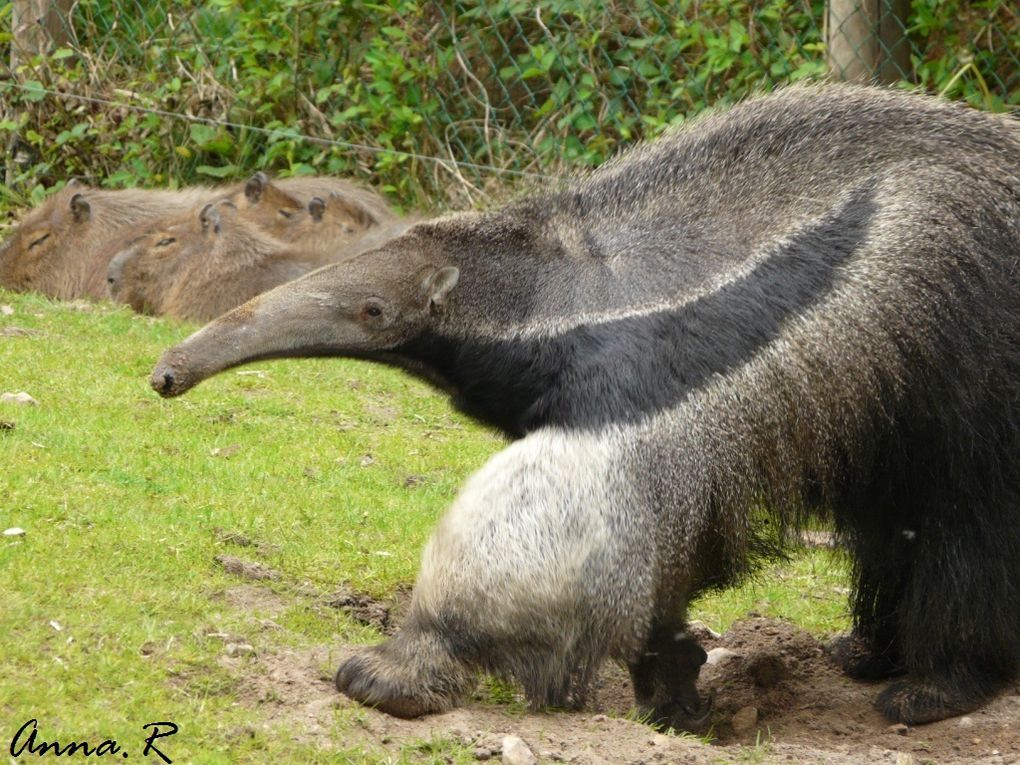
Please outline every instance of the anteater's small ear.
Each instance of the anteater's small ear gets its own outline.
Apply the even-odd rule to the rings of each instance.
[[[255,204],[259,202],[266,186],[269,182],[267,175],[260,171],[251,176],[246,183],[244,191],[246,197],[250,203]]]
[[[431,306],[443,306],[447,300],[449,295],[458,283],[459,277],[459,270],[451,265],[435,270],[424,279],[423,287],[426,295],[428,295]]]
[[[314,221],[321,222],[325,209],[326,202],[320,197],[314,196],[308,203],[307,208],[309,213]]]
[[[204,206],[200,213],[200,221],[203,232],[207,232],[211,229],[214,233],[219,234],[221,227],[221,219],[220,214],[214,203],[210,203]]]
[[[73,217],[76,222],[84,222],[89,220],[91,215],[91,208],[89,203],[83,194],[79,192],[74,194],[71,198],[69,204]]]

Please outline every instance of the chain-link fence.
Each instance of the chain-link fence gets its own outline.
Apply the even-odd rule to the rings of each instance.
[[[443,206],[474,201],[520,176],[561,174],[567,167],[597,164],[623,143],[650,136],[712,104],[724,104],[783,83],[825,76],[906,83],[996,111],[1020,107],[1020,10],[1014,0],[688,0],[679,2],[587,0],[469,2],[242,0],[176,2],[133,0],[15,0],[1,8],[0,83],[5,108],[0,130],[8,148],[7,185],[22,192],[75,174],[108,184],[185,182],[242,176],[256,169],[350,174],[379,184],[408,206]]]

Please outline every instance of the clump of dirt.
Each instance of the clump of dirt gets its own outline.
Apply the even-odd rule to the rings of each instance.
[[[1020,763],[1020,686],[970,715],[917,727],[891,725],[872,705],[883,684],[854,682],[835,667],[820,641],[788,622],[755,617],[736,622],[730,631],[718,637],[698,636],[710,658],[702,670],[698,685],[703,694],[715,693],[714,749],[728,751],[767,742],[766,750],[778,760],[835,763],[864,762],[931,763]],[[603,711],[625,714],[632,704],[627,673],[615,668],[602,672],[594,701]]]
[[[235,556],[223,554],[215,556],[214,560],[224,568],[228,573],[252,580],[276,580],[280,578],[279,572],[261,563],[245,561]]]
[[[329,607],[339,609],[359,623],[372,627],[387,635],[393,634],[403,619],[409,606],[411,589],[407,587],[398,587],[392,600],[380,600],[344,585],[324,599],[324,604]]]

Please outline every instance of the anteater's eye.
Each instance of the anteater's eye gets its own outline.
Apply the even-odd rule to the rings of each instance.
[[[47,233],[29,244],[29,249],[35,248],[37,246],[41,244],[49,238],[51,234]]]
[[[164,247],[174,243],[177,240],[173,237],[168,237],[158,241],[156,244],[157,247]]]
[[[379,307],[374,305],[369,305],[364,310],[365,315],[372,317],[377,317],[382,315],[382,311]]]

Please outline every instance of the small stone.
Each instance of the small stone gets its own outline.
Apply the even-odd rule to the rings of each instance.
[[[3,536],[12,538],[17,537],[23,536],[26,534],[25,530],[19,527],[12,527],[3,531]]]
[[[836,547],[835,535],[829,531],[818,531],[802,530],[799,534],[799,541],[804,547],[811,548],[832,548]]]
[[[0,420],[0,431],[11,431],[16,429],[16,422],[10,421]]]
[[[247,643],[227,643],[225,650],[227,655],[233,657],[250,654],[254,653],[255,650],[253,646]]]
[[[371,465],[376,461],[372,455],[367,454],[362,456],[359,463],[361,467],[366,467]]]
[[[668,746],[670,741],[669,737],[663,734],[659,733],[652,736],[651,742],[654,746],[658,746],[663,747]]]
[[[718,647],[707,652],[706,664],[711,665],[718,665],[726,662],[731,659],[740,656],[737,652],[722,647]]]
[[[968,716],[964,716],[959,719],[957,723],[959,727],[969,728],[975,725],[974,719]]]
[[[895,761],[896,765],[914,765],[914,759],[912,754],[905,752],[897,752]]]
[[[222,447],[213,448],[210,452],[210,456],[220,457],[228,459],[241,450],[241,444],[235,443]]]
[[[737,711],[730,722],[735,733],[740,734],[751,732],[756,728],[758,721],[759,713],[756,707],[750,706],[745,706]]]
[[[502,761],[503,765],[537,765],[537,760],[531,750],[523,740],[515,736],[507,736],[502,739]]]
[[[982,739],[980,737],[976,737],[971,739],[971,743],[974,745],[978,745],[981,744]]]
[[[489,760],[492,756],[492,752],[486,748],[476,748],[473,752],[473,756],[476,760],[485,761]]]
[[[21,405],[37,406],[39,402],[30,395],[23,391],[12,393],[9,392],[0,394],[0,402],[7,403],[13,403]]]
[[[909,727],[905,724],[901,723],[897,723],[889,726],[886,728],[886,732],[898,735],[905,736],[909,731]]]
[[[595,723],[605,723],[608,721],[608,717],[604,714],[599,714],[592,716],[591,721]]]
[[[0,305],[0,315],[9,316],[14,315],[14,309],[12,306],[5,304]]]

